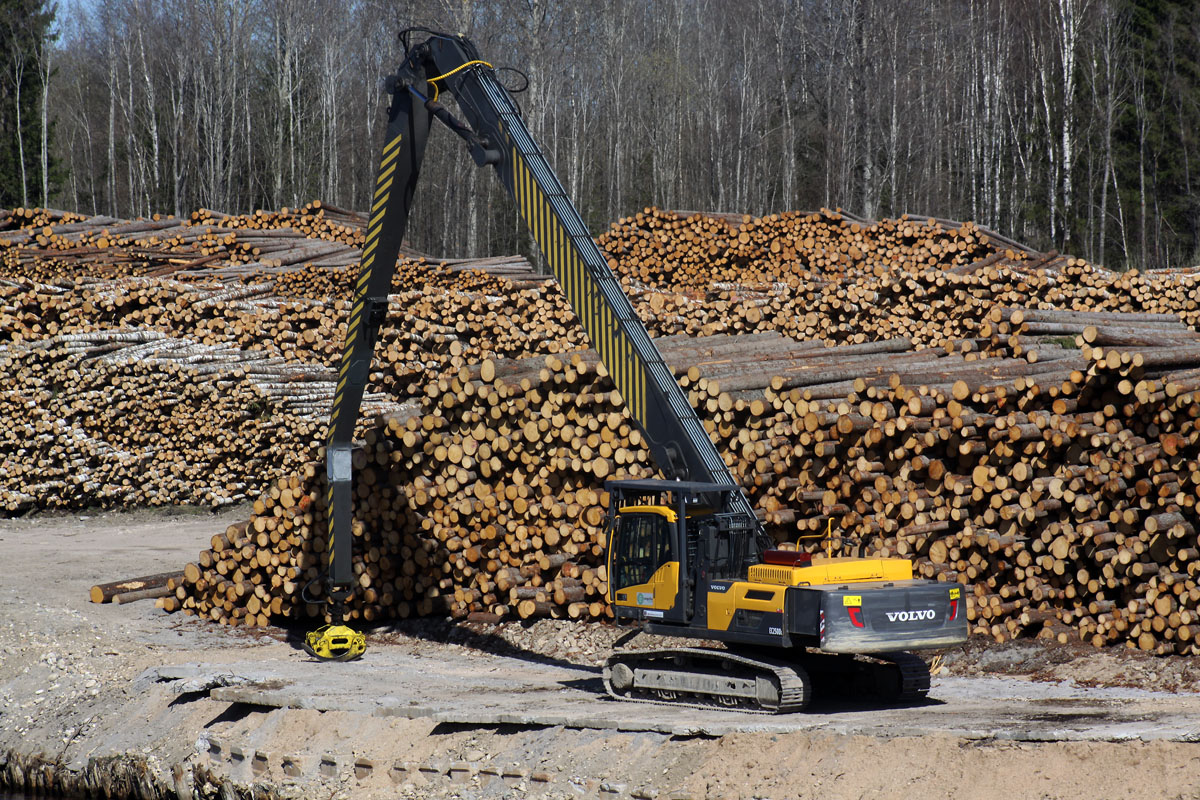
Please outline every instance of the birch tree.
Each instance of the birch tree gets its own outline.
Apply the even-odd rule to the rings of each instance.
[[[1116,266],[1173,263],[1194,256],[1200,240],[1200,207],[1193,167],[1200,152],[1200,8],[1182,0],[625,0],[565,4],[542,0],[88,0],[63,0],[61,36],[32,67],[3,60],[5,85],[23,68],[21,137],[6,117],[14,202],[39,200],[117,215],[208,207],[230,212],[298,205],[312,199],[359,209],[369,200],[389,100],[376,86],[399,63],[398,29],[413,25],[466,33],[489,62],[525,71],[530,87],[516,98],[532,131],[589,223],[598,228],[649,203],[675,208],[756,214],[834,206],[875,217],[914,212],[975,219],[1042,248],[1076,249]],[[433,132],[409,229],[409,244],[437,254],[474,255],[533,248],[515,212],[490,172],[474,167],[453,135]],[[57,194],[53,179],[56,156],[69,174]],[[508,71],[500,77],[517,88],[521,78]]]

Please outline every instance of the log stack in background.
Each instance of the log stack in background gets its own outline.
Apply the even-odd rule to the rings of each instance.
[[[1101,644],[1124,642],[1154,652],[1196,653],[1193,631],[1200,613],[1195,505],[1200,493],[1200,339],[1178,324],[1145,321],[1137,331],[1194,342],[1143,350],[1126,365],[1104,353],[1038,345],[1039,360],[1000,354],[969,360],[961,353],[910,350],[904,342],[832,348],[806,347],[773,336],[661,340],[668,362],[694,365],[678,373],[711,433],[776,539],[817,548],[828,519],[849,552],[913,557],[921,574],[974,587],[973,629],[1001,640],[1019,635],[1046,635]],[[356,456],[356,573],[360,588],[350,617],[370,619],[446,610],[452,615],[595,617],[604,615],[603,496],[597,489],[605,478],[646,475],[653,468],[602,368],[587,355],[483,364],[430,385],[426,412],[381,420]],[[299,589],[320,574],[325,544],[324,472],[314,463],[302,475],[273,487],[248,522],[217,538],[167,604],[226,622],[260,623],[322,611],[303,602]],[[847,369],[859,375],[844,389]]]
[[[646,211],[615,224],[599,241],[716,441],[779,540],[819,534],[830,523],[853,552],[910,555],[923,575],[972,585],[974,630],[999,639],[1022,635],[1126,644],[1157,652],[1192,652],[1197,599],[1197,373],[1198,275],[1193,269],[1117,275],[1073,257],[1037,252],[968,223],[913,217],[875,222],[839,212],[748,218]],[[320,612],[300,595],[323,566],[325,529],[320,447],[361,235],[361,216],[313,203],[295,211],[123,221],[43,211],[0,212],[0,359],[9,380],[0,397],[12,431],[0,445],[5,467],[0,493],[7,509],[190,502],[215,505],[258,496],[248,522],[218,535],[161,604],[231,623],[256,624]],[[448,611],[453,615],[604,617],[603,479],[649,473],[647,455],[559,289],[519,258],[434,262],[411,252],[400,263],[371,381],[371,417],[363,420],[356,511],[360,618]]]
[[[965,223],[908,215],[900,219],[872,222],[838,211],[790,212],[759,218],[663,211],[651,208],[616,223],[598,239],[602,247],[624,266],[623,272],[643,284],[674,288],[685,286],[703,290],[715,283],[802,285],[813,280],[825,281],[844,276],[880,276],[902,264],[909,273],[931,268],[955,272],[976,271],[986,266],[1023,265],[1032,256],[1049,264],[1043,255],[969,222]]]
[[[0,209],[0,233],[33,228],[41,228],[58,224],[67,224],[88,219],[87,215],[47,208],[25,208],[19,207],[14,209]]]
[[[1200,271],[1180,269],[1118,275],[1073,256],[1038,252],[972,224],[914,216],[871,222],[838,212],[780,214],[758,219],[647,210],[615,224],[598,240],[633,295],[650,305],[653,316],[676,332],[699,334],[775,330],[797,340],[819,339],[828,343],[858,343],[906,335],[918,346],[940,346],[960,339],[975,338],[979,319],[995,304],[1034,308],[1042,305],[1084,311],[1156,312],[1177,314],[1190,328],[1200,327]]]
[[[184,504],[217,507],[257,497],[262,481],[296,470],[306,453],[296,445],[322,435],[324,423],[308,412],[308,402],[326,399],[324,390],[314,399],[305,389],[333,387],[333,375],[318,383],[308,375],[267,359],[166,337],[154,331],[128,330],[63,335],[15,346],[0,346],[0,369],[5,373],[5,388],[0,393],[0,414],[8,423],[0,430],[0,510],[9,513],[51,508],[128,507]]]

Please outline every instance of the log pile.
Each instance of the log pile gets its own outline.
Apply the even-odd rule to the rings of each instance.
[[[310,458],[323,436],[336,384],[333,364],[340,353],[340,319],[349,303],[323,304],[276,298],[272,281],[232,285],[145,278],[105,280],[83,278],[57,284],[9,282],[0,288],[0,362],[6,376],[0,403],[10,424],[0,439],[0,513],[18,513],[31,508],[176,504],[223,505],[256,496],[270,480]],[[366,397],[364,425],[385,407],[396,407],[420,395],[427,377],[463,365],[480,350],[467,351],[458,332],[469,327],[460,315],[493,303],[477,293],[430,288],[396,297],[396,315],[382,333],[381,364]],[[521,351],[561,346],[551,334],[519,328],[511,307],[485,333],[487,345]],[[422,318],[406,322],[400,309],[422,308]],[[111,415],[133,414],[136,424],[120,425]],[[99,415],[82,398],[104,399]],[[150,483],[130,481],[127,472],[139,471]],[[149,395],[147,403],[136,403],[138,393]],[[446,270],[450,280],[463,279]]]
[[[819,339],[828,343],[860,343],[905,335],[919,346],[936,346],[977,337],[978,320],[994,305],[1100,311],[1175,313],[1192,329],[1200,329],[1200,275],[1194,270],[1166,270],[1118,275],[1081,259],[1051,251],[1043,254],[972,224],[907,215],[897,220],[867,221],[839,212],[778,214],[759,219],[666,212],[650,208],[616,223],[598,240],[629,289],[670,332],[708,333],[774,330],[798,340]]]
[[[13,231],[31,228],[39,228],[56,224],[68,224],[86,219],[86,215],[77,214],[50,208],[27,208],[19,207],[14,209],[0,209],[0,232]]]
[[[264,480],[294,471],[311,452],[312,443],[324,431],[324,417],[305,412],[311,377],[266,358],[254,359],[241,352],[211,348],[144,329],[60,335],[22,345],[0,346],[0,369],[6,377],[0,405],[6,424],[0,432],[0,511],[11,514],[33,509],[175,505],[222,506],[256,497]],[[318,385],[321,400],[333,389],[331,375]]]
[[[336,371],[323,363],[332,357],[320,334],[333,330],[336,313],[306,304],[254,305],[270,291],[270,283],[236,289],[152,279],[128,279],[121,281],[79,281],[72,290],[48,285],[0,287],[0,330],[8,344],[0,344],[0,372],[6,376],[0,402],[7,425],[0,433],[0,512],[15,513],[32,508],[181,504],[220,506],[255,498],[266,483],[308,461],[323,436],[336,386]],[[401,407],[406,397],[371,391],[364,396],[364,411],[369,415]]]
[[[1176,313],[1192,328],[1200,324],[1197,274],[1180,271],[1117,276],[1072,257],[1036,253],[965,223],[912,218],[867,223],[840,213],[782,215],[739,223],[736,232],[725,220],[694,215],[688,218],[650,209],[617,224],[600,239],[642,314],[661,335],[777,331],[797,340],[857,343],[904,336],[923,347],[976,337],[977,320],[995,304],[1082,310]],[[355,240],[331,229],[357,230],[325,219],[331,209],[313,203],[295,213],[260,212],[235,218],[198,211],[193,222],[168,219],[109,224],[102,217],[53,228],[45,246],[11,241],[0,249],[7,281],[68,284],[82,278],[168,273],[176,281],[229,284],[228,291],[268,290],[275,297],[320,302],[349,296],[358,250],[322,257],[323,247],[349,247]],[[411,316],[451,328],[468,360],[577,349],[586,339],[560,294],[520,258],[433,262],[417,257],[402,261],[393,284],[398,307],[421,303]],[[334,361],[340,318],[322,334],[327,365]],[[862,253],[853,265],[819,253]]]
[[[836,523],[856,546],[915,557],[923,575],[973,585],[975,631],[999,639],[1033,635],[1103,644],[1122,643],[1157,653],[1194,653],[1200,565],[1196,548],[1197,500],[1200,496],[1200,371],[1200,340],[1174,322],[1083,315],[1070,321],[1065,314],[1053,323],[1077,326],[1076,349],[1065,355],[1051,347],[975,362],[1001,369],[1005,381],[949,373],[939,386],[913,390],[891,381],[886,389],[864,386],[866,400],[859,410],[840,408],[823,442],[812,441],[805,454],[810,478],[829,488],[818,505],[794,511],[800,530],[819,528],[829,507],[838,508]],[[1006,325],[1021,333],[997,337],[994,347],[1020,348],[1019,335],[1051,320],[1018,310],[994,314],[995,328]],[[1087,342],[1121,327],[1121,336],[1163,342],[1133,350],[1096,347]],[[860,427],[857,448],[834,436]]]
[[[9,276],[47,281],[84,275],[93,277],[154,276],[194,272],[203,268],[253,265],[257,269],[270,269],[296,264],[313,264],[326,267],[346,267],[357,264],[361,250],[361,232],[326,220],[323,210],[314,215],[270,219],[276,227],[260,228],[264,221],[253,216],[213,219],[207,215],[192,221],[160,216],[145,220],[124,221],[101,216],[3,234],[5,273]]]
[[[146,219],[124,220],[103,216],[87,217],[46,209],[0,210],[0,249],[5,277],[47,282],[82,277],[116,278],[138,276],[234,281],[305,270],[309,277],[328,275],[332,283],[319,288],[348,289],[361,256],[366,216],[315,201],[301,208],[230,215],[205,209],[193,212],[187,220],[158,214]],[[450,284],[463,273],[466,280],[465,289],[493,274],[502,279],[541,280],[523,259],[462,259],[443,262],[440,270],[423,269],[427,260],[418,251],[401,247],[402,271],[395,284],[399,292],[432,279],[437,284]],[[304,289],[308,282],[303,277],[293,283]],[[325,300],[332,291],[314,298]]]
[[[1000,352],[1028,332],[1023,310],[995,312],[990,357],[929,349],[915,352],[903,341],[833,348],[792,344],[774,335],[661,340],[668,362],[691,365],[676,371],[718,445],[775,538],[819,551],[830,519],[843,552],[911,556],[923,576],[966,583],[975,592],[969,614],[975,631],[1001,640],[1023,634],[1128,645],[1156,652],[1195,653],[1194,630],[1200,602],[1196,504],[1200,489],[1200,339],[1177,323],[1147,318],[1124,326],[1129,334],[1183,341],[1134,351],[1094,348],[1085,338],[1122,320],[1091,315],[1061,324],[1079,326],[1078,350],[1029,338],[1041,358]],[[447,610],[450,615],[603,617],[603,478],[650,475],[649,459],[600,365],[588,354],[486,363],[429,385],[425,412],[381,418],[357,454],[356,569],[360,592],[350,616],[367,619]],[[315,463],[261,497],[250,520],[218,537],[164,604],[235,625],[320,613],[298,593],[320,573],[325,543],[323,471]]]
[[[881,275],[899,266],[912,273],[926,269],[965,270],[985,259],[990,264],[1021,262],[1032,251],[973,224],[906,215],[899,219],[872,222],[825,209],[819,212],[787,212],[756,219],[747,215],[735,221],[728,215],[717,216],[649,208],[615,224],[598,239],[604,251],[626,265],[625,274],[643,284],[675,288],[686,286],[704,290],[715,282],[750,284],[784,283],[795,286],[845,275]]]
[[[1074,257],[1036,252],[970,224],[913,217],[875,222],[836,211],[752,219],[648,210],[618,223],[601,241],[642,318],[680,369],[676,374],[770,529],[781,540],[820,534],[831,520],[846,548],[913,556],[923,575],[972,585],[974,629],[998,639],[1027,634],[1134,646],[1157,652],[1192,652],[1196,609],[1197,388],[1200,276],[1193,269],[1116,275]],[[325,528],[319,452],[361,233],[361,216],[312,203],[299,210],[122,221],[37,210],[0,213],[0,404],[11,423],[0,445],[0,505],[11,514],[31,508],[188,502],[215,505],[258,497],[252,519],[223,533],[161,603],[240,625],[319,613],[299,594],[322,566]],[[455,615],[605,617],[601,535],[604,477],[648,474],[647,456],[558,288],[519,258],[435,262],[412,253],[399,267],[369,389],[377,421],[363,422],[358,516],[360,600],[353,613],[364,618],[444,611]]]

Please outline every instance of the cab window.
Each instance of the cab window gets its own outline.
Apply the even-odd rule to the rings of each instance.
[[[621,588],[647,583],[658,569],[671,559],[671,550],[669,524],[665,518],[656,514],[634,513],[619,516],[614,569],[616,574],[616,587]]]

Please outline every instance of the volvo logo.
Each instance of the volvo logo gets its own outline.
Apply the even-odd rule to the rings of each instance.
[[[905,622],[925,620],[931,620],[936,618],[936,611],[932,610],[885,612],[889,622]]]

